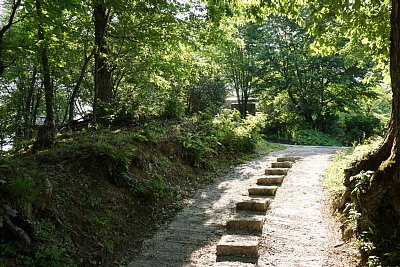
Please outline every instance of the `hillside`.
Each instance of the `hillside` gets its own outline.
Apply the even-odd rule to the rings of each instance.
[[[242,158],[257,154],[255,148],[231,147],[220,145],[219,149],[213,148],[210,143],[201,150],[195,150],[193,145],[201,139],[194,136],[205,132],[204,123],[189,121],[181,122],[160,121],[131,128],[85,130],[81,132],[70,132],[59,135],[55,145],[49,149],[35,151],[29,146],[1,159],[1,196],[0,201],[2,208],[0,235],[0,266],[61,266],[93,266],[98,265],[107,266],[124,265],[139,252],[143,240],[151,236],[162,225],[166,223],[185,205],[185,201],[200,187],[212,180],[214,176]],[[282,147],[263,142],[262,153]],[[17,227],[24,231],[18,233],[10,227]]]

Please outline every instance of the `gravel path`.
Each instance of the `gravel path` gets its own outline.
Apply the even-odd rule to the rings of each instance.
[[[322,147],[287,146],[286,150],[274,152],[233,168],[231,172],[215,181],[198,192],[183,211],[179,213],[173,221],[158,231],[153,238],[146,242],[142,253],[135,261],[130,263],[129,267],[142,266],[255,266],[250,264],[236,263],[216,263],[216,244],[226,231],[225,226],[226,222],[235,212],[235,203],[244,198],[248,198],[247,190],[250,186],[255,185],[256,177],[262,176],[265,169],[280,156],[298,156],[302,157],[290,170],[282,185],[278,190],[267,213],[260,248],[260,254],[258,266],[283,266],[287,267],[298,266],[355,266],[351,259],[349,248],[341,244],[339,232],[330,215],[327,207],[329,199],[328,193],[323,189],[320,176],[328,164],[332,156],[339,148]]]

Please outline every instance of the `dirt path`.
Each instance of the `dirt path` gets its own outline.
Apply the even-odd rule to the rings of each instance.
[[[244,198],[248,198],[246,189],[255,184],[256,177],[262,176],[265,169],[280,156],[298,156],[302,157],[290,170],[282,185],[278,190],[266,214],[266,222],[264,226],[259,252],[258,266],[283,266],[287,267],[298,266],[355,266],[351,260],[349,248],[341,246],[340,235],[327,209],[328,195],[323,189],[320,177],[337,148],[288,146],[286,150],[274,152],[234,168],[230,173],[218,179],[213,183],[198,192],[189,205],[177,215],[173,222],[163,228],[150,240],[145,245],[142,254],[133,262],[127,266],[248,266],[242,263],[216,263],[216,244],[226,231],[225,226],[226,222],[235,212],[235,203]]]

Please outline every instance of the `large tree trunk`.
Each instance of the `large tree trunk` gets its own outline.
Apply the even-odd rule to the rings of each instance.
[[[392,99],[392,112],[390,124],[384,140],[380,147],[366,156],[352,167],[346,171],[345,185],[347,186],[347,196],[351,196],[353,202],[357,203],[358,208],[361,212],[364,220],[364,225],[360,225],[362,231],[374,225],[378,225],[384,222],[390,208],[393,212],[390,218],[392,225],[397,225],[400,221],[400,186],[399,171],[400,131],[399,127],[400,117],[399,103],[400,99],[400,6],[400,0],[392,0],[391,27],[390,62],[390,73],[391,77],[393,98]],[[362,171],[369,170],[374,171],[368,186],[362,190],[355,190],[357,180],[350,178]]]
[[[49,63],[48,60],[47,47],[45,43],[45,34],[43,26],[43,14],[40,0],[36,0],[36,9],[39,21],[38,26],[38,40],[42,43],[39,49],[40,61],[42,66],[43,82],[45,97],[46,117],[44,125],[40,127],[36,141],[36,145],[40,147],[47,147],[51,146],[54,140],[55,134],[54,118],[53,101],[53,90],[51,80]]]
[[[95,39],[96,50],[95,57],[94,84],[95,95],[93,108],[94,112],[94,118],[96,118],[98,105],[98,101],[105,103],[110,103],[112,99],[113,92],[112,77],[112,69],[107,59],[108,51],[106,44],[107,28],[109,20],[110,10],[100,3],[94,3],[94,17]]]

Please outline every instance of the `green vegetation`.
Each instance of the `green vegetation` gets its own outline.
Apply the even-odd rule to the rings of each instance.
[[[366,141],[364,144],[359,145],[346,149],[341,150],[335,154],[335,156],[332,162],[328,167],[324,174],[324,179],[328,190],[332,193],[335,198],[337,198],[343,194],[345,190],[345,186],[343,185],[344,179],[344,170],[350,167],[353,162],[361,159],[365,155],[369,152],[377,147],[382,140],[381,138]]]
[[[296,134],[294,138],[294,142],[297,144],[302,145],[308,145],[327,146],[339,146],[342,144],[334,138],[328,135],[318,131],[308,129],[310,130],[299,130]]]
[[[243,120],[238,112],[230,113],[226,111],[216,116],[202,114],[195,118],[176,121],[161,120],[149,122],[141,126],[129,127],[88,129],[78,132],[68,132],[58,135],[52,148],[36,151],[28,147],[1,160],[1,201],[17,211],[21,218],[29,218],[31,222],[27,225],[19,225],[36,246],[28,251],[23,249],[22,241],[7,230],[2,215],[0,222],[0,263],[7,265],[38,266],[70,266],[83,265],[88,266],[120,264],[129,262],[139,251],[143,241],[150,236],[163,224],[169,221],[184,205],[185,201],[198,188],[229,169],[229,166],[271,151],[285,148],[280,145],[272,145],[261,139],[259,131],[265,118],[261,115],[251,116]]]
[[[353,217],[366,218],[356,229],[360,234],[381,223],[381,217],[396,221],[389,230],[373,229],[385,236],[397,236],[400,211],[398,176],[399,130],[400,67],[397,63],[400,47],[398,1],[336,1],[326,0],[310,1],[290,0],[272,1],[200,0],[180,1],[158,0],[69,0],[4,0],[0,14],[0,179],[1,202],[13,210],[2,209],[0,220],[3,231],[11,213],[20,218],[29,230],[29,224],[23,219],[32,218],[45,224],[27,234],[41,236],[38,242],[51,239],[51,246],[32,246],[26,236],[18,236],[26,246],[26,253],[18,254],[8,235],[0,235],[2,257],[18,265],[69,264],[67,258],[81,265],[105,264],[99,255],[115,254],[135,232],[115,235],[126,221],[139,226],[167,220],[179,207],[179,200],[185,198],[190,190],[209,179],[198,178],[199,170],[216,170],[215,160],[236,160],[241,155],[253,154],[261,139],[260,131],[268,137],[306,145],[352,145],[387,132],[384,143],[376,150],[350,166],[344,177],[347,193],[355,192],[344,200],[354,206]],[[238,112],[223,110],[228,95],[236,96]],[[82,230],[86,241],[77,247],[73,231],[76,226],[88,226]],[[257,101],[259,114],[250,115],[248,103]],[[148,203],[157,202],[163,211],[150,209]]]
[[[199,113],[217,114],[229,94],[236,96],[241,117],[246,118],[249,100],[258,97],[260,111],[267,113],[267,122],[263,131],[267,136],[292,140],[309,129],[329,135],[346,146],[382,133],[382,128],[389,119],[390,105],[382,69],[368,53],[368,44],[357,44],[357,49],[352,49],[352,39],[341,38],[329,53],[323,52],[315,26],[326,22],[314,14],[315,3],[301,4],[290,0],[285,14],[279,7],[256,1],[241,3],[234,1],[176,1],[154,0],[150,2],[133,0],[72,2],[37,0],[6,0],[1,20],[3,28],[0,35],[0,104],[0,147],[6,144],[18,147],[35,140],[35,147],[51,146],[58,130],[76,127],[80,118],[93,126],[126,126],[142,124],[158,118],[175,119],[195,116]],[[316,139],[315,144],[330,144]],[[302,139],[294,142],[304,143]]]
[[[333,161],[324,173],[325,184],[335,200],[334,208],[340,211],[339,216],[344,226],[345,231],[351,231],[356,237],[356,246],[361,251],[367,266],[394,266],[398,264],[399,254],[399,237],[395,234],[386,231],[392,228],[398,226],[392,225],[393,221],[386,221],[383,225],[367,226],[366,230],[358,231],[368,225],[366,219],[360,211],[358,205],[362,205],[362,203],[347,203],[344,210],[340,207],[341,198],[344,194],[346,190],[344,183],[345,174],[344,170],[351,167],[353,162],[360,160],[371,151],[377,148],[383,139],[376,140],[370,140],[361,145],[356,146],[348,149],[339,151],[335,156]],[[362,193],[365,193],[371,183],[372,171],[363,171],[358,174],[351,177],[351,182],[354,182],[355,187],[351,194],[356,196]],[[382,223],[386,215],[382,214]],[[386,212],[391,212],[389,207]]]

